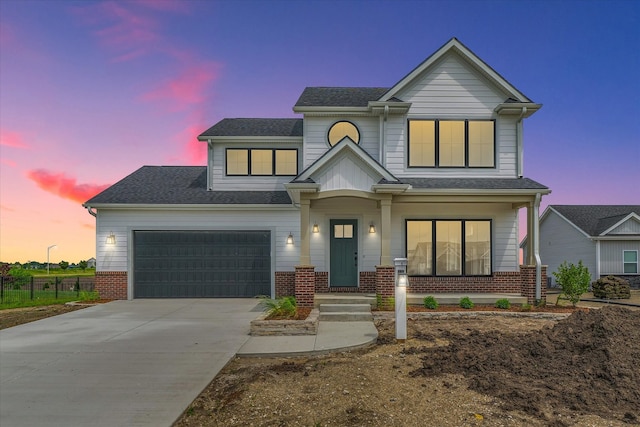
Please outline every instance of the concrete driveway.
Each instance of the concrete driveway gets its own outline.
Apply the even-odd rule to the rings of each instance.
[[[248,339],[249,322],[259,315],[258,301],[254,299],[189,299],[185,300],[148,300],[118,301],[96,306],[0,331],[0,423],[1,427],[24,426],[170,426]]]

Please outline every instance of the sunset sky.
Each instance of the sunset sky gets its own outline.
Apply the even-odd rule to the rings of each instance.
[[[95,220],[80,204],[143,165],[205,165],[205,146],[195,136],[224,117],[297,117],[291,109],[305,86],[392,86],[454,35],[528,97],[545,106],[525,122],[525,175],[550,187],[553,193],[542,200],[546,204],[640,204],[640,2],[636,1],[218,1],[134,1],[0,0],[0,260],[7,262],[46,261],[47,247],[56,244],[50,260],[75,262],[95,256]]]

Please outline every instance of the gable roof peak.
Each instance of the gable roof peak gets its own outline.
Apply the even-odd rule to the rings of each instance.
[[[503,77],[473,52],[458,39],[453,37],[444,44],[392,87],[380,99],[380,101],[386,101],[395,96],[403,89],[409,85],[442,58],[451,52],[455,52],[476,70],[496,86],[508,94],[508,98],[513,98],[516,102],[529,103],[533,103],[530,99],[512,85]]]

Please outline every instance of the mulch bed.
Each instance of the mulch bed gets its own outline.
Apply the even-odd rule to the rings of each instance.
[[[264,319],[266,320],[305,320],[309,315],[312,309],[313,308],[307,307],[298,307],[296,311],[296,315],[294,317],[282,316],[269,316]]]

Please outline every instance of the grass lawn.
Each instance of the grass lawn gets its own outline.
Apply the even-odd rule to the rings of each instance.
[[[98,293],[94,291],[90,292],[82,291],[79,294],[75,291],[58,291],[58,297],[56,298],[55,290],[34,290],[34,298],[30,299],[30,290],[7,290],[5,289],[2,302],[0,304],[0,310],[14,308],[40,306],[46,305],[63,304],[72,301],[88,301],[100,299]]]

